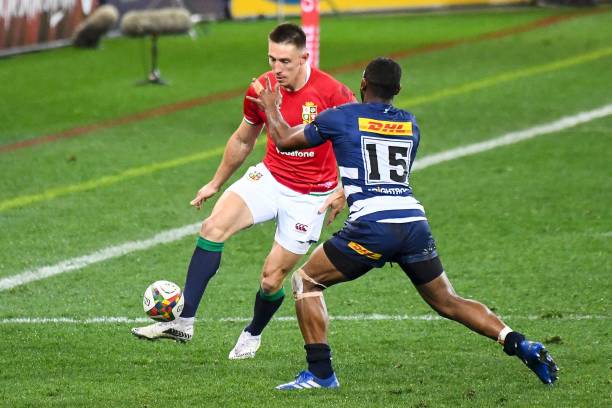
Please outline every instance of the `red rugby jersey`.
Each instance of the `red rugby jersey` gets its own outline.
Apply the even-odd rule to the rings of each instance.
[[[291,152],[280,152],[276,147],[267,130],[268,137],[266,151],[263,162],[268,169],[278,182],[296,191],[304,194],[329,191],[337,186],[337,166],[331,143],[329,141],[317,147]],[[351,91],[344,85],[327,74],[312,67],[310,75],[305,85],[297,91],[291,92],[281,86],[282,101],[281,112],[287,123],[291,126],[310,123],[315,117],[326,109],[356,101]],[[266,114],[254,103],[245,98],[243,103],[244,119],[255,126],[267,122]],[[264,87],[266,83],[265,77],[268,76],[273,89],[277,82],[272,72],[270,71],[257,78]],[[255,92],[250,85],[246,94],[256,98]]]

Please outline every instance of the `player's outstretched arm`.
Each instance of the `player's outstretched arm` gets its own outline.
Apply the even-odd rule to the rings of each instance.
[[[203,203],[219,191],[223,185],[242,164],[246,158],[252,151],[262,126],[255,126],[243,121],[227,142],[221,162],[213,178],[197,192],[196,197],[189,203],[199,209],[200,209]]]
[[[280,111],[280,106],[282,101],[282,97],[278,83],[273,91],[270,81],[266,76],[266,87],[260,90],[257,98],[249,96],[245,97],[258,105],[266,114],[270,137],[271,137],[280,151],[289,151],[311,147],[304,134],[304,129],[305,125],[299,125],[291,128],[284,119]]]

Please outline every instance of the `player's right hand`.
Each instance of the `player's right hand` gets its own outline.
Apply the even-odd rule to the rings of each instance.
[[[330,211],[327,220],[326,225],[330,225],[335,219],[340,212],[345,208],[346,204],[346,200],[343,188],[340,188],[328,196],[323,205],[318,210],[319,214],[324,213],[329,207]]]
[[[201,208],[203,203],[208,199],[218,192],[219,188],[215,187],[210,182],[201,188],[197,193],[195,198],[190,202],[190,205],[195,206],[199,211]]]

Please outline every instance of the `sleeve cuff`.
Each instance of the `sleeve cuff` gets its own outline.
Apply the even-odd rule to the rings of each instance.
[[[243,120],[247,123],[254,126],[256,126],[258,125],[254,122],[250,120],[246,117],[243,117]]]
[[[307,125],[304,129],[304,135],[307,141],[312,147],[320,145],[326,141],[319,135],[318,128],[314,122]]]

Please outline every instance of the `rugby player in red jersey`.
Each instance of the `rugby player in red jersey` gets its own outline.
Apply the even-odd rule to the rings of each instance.
[[[183,294],[185,302],[181,317],[177,320],[131,329],[134,336],[150,339],[166,338],[182,341],[192,340],[195,314],[208,282],[216,272],[220,264],[224,242],[235,233],[252,225],[274,219],[277,227],[272,248],[264,263],[259,288],[256,294],[253,319],[244,330],[229,355],[230,359],[253,358],[260,344],[262,331],[280,306],[284,298],[283,281],[298,261],[319,238],[325,214],[319,211],[327,205],[325,201],[338,185],[337,165],[330,142],[316,147],[288,152],[279,151],[268,134],[266,153],[262,162],[250,168],[242,178],[227,188],[215,205],[210,216],[204,220],[188,270]],[[282,115],[291,126],[310,123],[325,109],[356,101],[352,91],[329,75],[309,66],[306,48],[306,36],[300,27],[291,23],[284,23],[276,27],[269,35],[268,54],[271,70],[255,80],[245,95],[256,97],[268,78],[273,86],[279,83],[282,96]],[[199,190],[191,204],[199,209],[205,201],[217,193],[253,150],[257,138],[267,120],[265,113],[254,102],[244,97],[244,119],[228,141],[222,160],[213,178]],[[332,216],[341,210],[344,200],[330,201]]]

